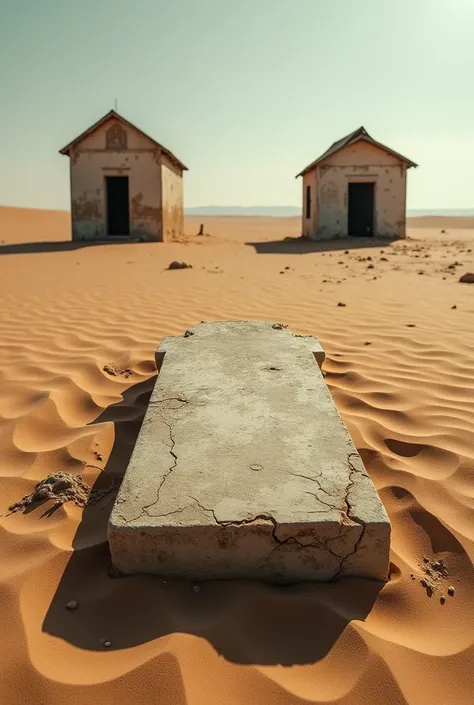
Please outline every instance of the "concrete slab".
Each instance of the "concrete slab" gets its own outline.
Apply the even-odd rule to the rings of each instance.
[[[327,581],[343,575],[359,575],[386,581],[389,567],[390,521],[329,393],[320,369],[325,354],[316,338],[295,336],[283,326],[262,321],[200,323],[180,337],[164,338],[157,352],[159,373],[137,442],[110,518],[108,532],[113,565],[123,573],[150,573],[194,580],[233,578],[250,578],[285,583],[309,580]]]

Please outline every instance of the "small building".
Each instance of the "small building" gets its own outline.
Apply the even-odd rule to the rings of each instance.
[[[184,224],[183,205],[183,173],[188,168],[168,150],[125,119],[115,111],[111,111],[62,149],[60,153],[70,157],[70,175],[72,240],[105,240],[110,237],[157,241],[167,240],[182,233]]]
[[[418,165],[374,140],[362,126],[356,131],[334,143],[329,149],[296,176],[303,177],[303,198],[302,231],[304,236],[313,239],[329,239],[348,236],[404,238],[406,233],[406,173],[408,168]]]

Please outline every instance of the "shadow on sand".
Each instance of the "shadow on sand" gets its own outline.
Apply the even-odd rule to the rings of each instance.
[[[330,240],[316,241],[301,237],[296,238],[290,237],[283,240],[252,242],[244,243],[249,246],[253,246],[258,254],[301,254],[319,252],[362,249],[371,247],[378,248],[388,247],[395,240],[391,238],[367,237],[352,237]]]
[[[110,493],[102,501],[87,506],[73,542],[73,552],[43,622],[43,630],[82,649],[103,650],[104,639],[111,642],[110,651],[125,649],[176,633],[192,635],[206,639],[217,652],[231,662],[242,664],[292,665],[314,663],[327,655],[351,620],[364,620],[370,612],[383,584],[370,580],[347,578],[332,584],[302,584],[285,588],[249,581],[213,581],[201,584],[198,592],[193,591],[193,584],[186,581],[166,581],[155,576],[111,577],[110,572],[110,557],[107,540],[107,523],[116,493]],[[155,379],[135,385],[125,392],[123,401],[106,409],[94,423],[115,422],[115,442],[104,474],[99,477],[94,489],[106,488],[111,477],[118,485],[124,474],[140,429]],[[78,608],[72,611],[65,607],[70,600],[78,601]]]
[[[110,239],[93,241],[63,241],[41,242],[32,242],[3,245],[0,246],[0,255],[11,254],[25,254],[46,253],[67,251],[71,251],[87,247],[116,244],[130,244],[140,242],[136,239],[126,238],[111,238]]]

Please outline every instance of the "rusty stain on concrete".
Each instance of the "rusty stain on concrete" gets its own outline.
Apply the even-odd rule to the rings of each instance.
[[[72,205],[73,217],[77,220],[92,220],[100,218],[102,215],[101,200],[88,198],[87,194],[83,194],[82,196],[73,200]]]

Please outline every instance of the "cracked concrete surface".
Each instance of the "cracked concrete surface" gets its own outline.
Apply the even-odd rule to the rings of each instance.
[[[255,578],[284,583],[305,580],[331,580],[344,575],[359,575],[386,581],[389,567],[390,525],[384,508],[332,400],[319,367],[325,356],[316,338],[293,336],[289,330],[261,321],[200,323],[186,337],[164,338],[157,353],[160,370],[145,418],[109,522],[109,540],[114,566],[123,573],[143,572],[195,580],[218,578]]]

